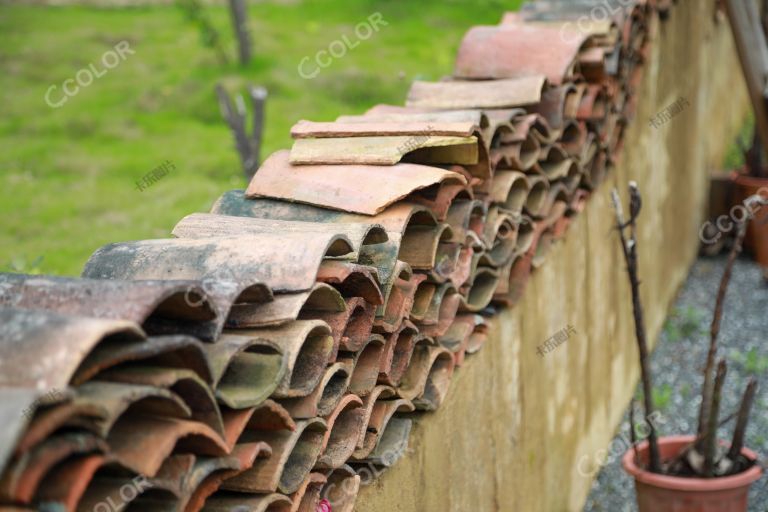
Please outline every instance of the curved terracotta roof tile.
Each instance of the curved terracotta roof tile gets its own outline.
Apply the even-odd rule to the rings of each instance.
[[[150,365],[189,370],[193,372],[202,380],[209,384],[212,383],[212,370],[201,343],[197,339],[187,336],[175,335],[177,336],[158,336],[136,341],[126,341],[110,339],[104,340],[93,349],[81,363],[71,380],[71,384],[79,385],[91,379],[98,377],[101,372],[123,364],[140,362],[144,365]]]
[[[216,343],[204,347],[213,370],[215,395],[219,401],[232,408],[240,409],[259,405],[273,393],[287,370],[287,362],[276,343],[252,337],[233,334],[223,334]]]
[[[320,495],[321,490],[326,481],[326,477],[322,473],[316,472],[310,472],[301,484],[298,490],[291,494],[291,512],[316,511],[321,499]]]
[[[490,109],[520,107],[532,105],[538,103],[547,87],[547,79],[540,75],[503,80],[469,81],[450,81],[432,82],[414,81],[408,94],[406,105],[412,107],[434,109]]]
[[[481,166],[480,139],[476,136],[406,135],[380,136],[329,138],[307,138],[295,140],[291,149],[289,162],[294,166],[313,165],[356,165],[393,166],[401,161],[422,164],[456,164],[474,167],[478,176],[487,177],[489,170],[486,164]]]
[[[578,58],[580,72],[588,82],[602,82],[608,78],[608,72],[606,60],[609,53],[606,48],[595,46],[594,47],[586,48],[579,53]]]
[[[31,413],[40,401],[42,393],[32,388],[11,388],[5,387],[0,389],[0,418],[3,422],[4,428],[0,430],[0,472],[3,471],[21,439],[26,435]]]
[[[497,170],[494,175],[490,197],[492,202],[499,205],[506,210],[515,214],[520,214],[524,206],[530,190],[530,184],[528,179],[524,173],[518,171],[504,170]]]
[[[342,211],[367,215],[374,215],[381,212],[388,206],[416,191],[446,181],[464,184],[465,180],[460,174],[430,166],[407,163],[388,166],[374,165],[291,165],[288,151],[278,151],[270,156],[262,165],[250,183],[245,194],[247,198],[265,197],[315,205]],[[214,212],[235,215],[228,203],[220,201],[214,208]],[[272,217],[285,220],[320,221],[325,219],[289,215]],[[333,139],[334,145],[340,148],[340,143]]]
[[[457,315],[450,327],[444,335],[436,338],[438,343],[453,353],[454,357],[455,366],[458,367],[463,363],[466,350],[469,343],[469,339],[474,328],[474,317],[480,315],[466,314]]]
[[[58,403],[45,405],[41,404],[41,394],[30,390],[5,388],[0,394],[9,398],[9,407],[16,399],[14,395],[27,396],[25,391],[30,391],[30,402],[18,415],[18,419],[26,423],[25,431],[21,432],[14,432],[13,427],[15,418],[9,418],[9,432],[19,434],[18,441],[9,443],[5,446],[17,457],[43,441],[60,428],[70,425],[100,434],[98,422],[107,420],[109,412],[98,404],[82,403],[76,400],[70,395]],[[34,416],[30,414],[34,409]],[[169,412],[173,414],[173,408]],[[26,421],[31,417],[31,421]]]
[[[441,183],[441,184],[423,189],[409,196],[409,201],[414,203],[423,205],[429,209],[435,216],[437,220],[441,222],[445,221],[449,208],[453,201],[460,200],[472,200],[474,195],[472,189],[466,185],[458,183],[446,182]]]
[[[502,24],[536,21],[578,20],[588,13],[597,5],[604,5],[611,8],[611,18],[605,19],[585,19],[580,25],[582,31],[601,33],[609,30],[611,26],[624,19],[627,13],[635,2],[624,2],[620,0],[609,0],[603,4],[598,0],[539,0],[523,4],[519,12],[506,12],[501,20]]]
[[[253,493],[270,493],[278,490],[286,495],[297,491],[313,467],[321,451],[325,432],[327,428],[324,420],[317,418],[310,420],[297,422],[296,431],[245,431],[240,442],[264,441],[272,448],[272,455],[267,459],[257,461],[253,467],[222,483],[221,489]]]
[[[172,232],[174,236],[181,238],[206,238],[249,235],[262,235],[267,236],[284,234],[294,234],[315,235],[322,233],[332,237],[342,235],[348,238],[352,244],[352,252],[348,255],[348,259],[357,260],[362,246],[382,243],[388,240],[386,232],[381,225],[374,224],[352,223],[348,224],[338,223],[326,223],[291,221],[242,217],[201,213],[195,213],[187,216],[177,223]]]
[[[555,241],[554,229],[550,227],[542,233],[539,238],[531,264],[534,270],[540,268],[544,264],[549,253]]]
[[[610,107],[610,101],[608,93],[605,87],[601,84],[587,84],[577,112],[577,119],[581,121],[596,122],[603,121],[609,113]]]
[[[333,340],[328,325],[318,320],[298,320],[282,326],[258,329],[248,329],[233,331],[231,333],[246,336],[250,336],[270,341],[282,350],[286,361],[286,371],[273,393],[274,398],[288,398],[305,396],[311,393],[321,379],[333,348]]]
[[[569,120],[564,125],[563,131],[559,142],[568,155],[580,162],[586,161],[585,151],[589,151],[588,146],[593,143],[594,138],[594,134],[590,134],[587,129],[585,123],[573,120]]]
[[[474,315],[474,328],[469,338],[469,342],[466,349],[466,354],[473,354],[479,351],[488,339],[490,329],[490,325],[485,316],[478,315]]]
[[[408,318],[419,284],[428,277],[422,274],[414,274],[406,263],[397,261],[392,276],[391,283],[387,290],[386,302],[380,310],[382,314],[378,314],[373,329],[386,333],[390,333],[398,329],[404,320]]]
[[[57,465],[69,459],[70,460],[90,454],[105,454],[108,449],[106,442],[93,434],[85,432],[67,432],[49,438],[34,447],[22,457],[18,458],[4,471],[2,480],[0,480],[0,499],[25,504],[31,504],[39,487],[45,476]]]
[[[540,218],[545,215],[548,208],[548,197],[550,185],[548,180],[542,176],[538,175],[528,175],[530,187],[523,211],[527,215],[534,218]]]
[[[85,428],[106,439],[112,427],[128,410],[133,414],[153,414],[188,420],[192,414],[190,407],[180,396],[169,389],[163,387],[100,381],[91,381],[78,386],[72,404],[73,411],[99,410],[99,416],[85,416],[81,414],[66,416],[57,421],[51,411],[39,418],[35,418],[34,423],[41,422],[36,428],[44,428],[45,424],[51,425],[45,429],[50,433],[54,430],[65,426]]]
[[[485,219],[487,212],[487,208],[484,202],[480,200],[471,200],[456,198],[451,204],[446,216],[445,222],[451,227],[451,231],[452,237],[450,241],[456,243],[465,243],[468,233],[470,230],[479,236],[482,235]],[[494,177],[494,182],[498,176],[499,170]]]
[[[412,419],[397,416],[390,419],[385,430],[380,436],[377,444],[374,450],[361,461],[379,466],[390,467],[396,463],[406,452],[408,448],[408,441],[413,421]]]
[[[322,263],[317,276],[318,281],[331,285],[345,297],[360,297],[373,305],[383,305],[384,299],[380,288],[378,272],[375,267],[334,260],[327,260]]]
[[[359,447],[354,452],[353,458],[357,460],[361,460],[365,459],[374,451],[380,440],[385,434],[388,424],[392,420],[396,413],[409,413],[415,410],[413,403],[410,400],[401,398],[393,398],[391,399],[382,399],[376,400],[367,418],[367,422],[365,426],[364,436],[360,441]]]
[[[339,212],[304,204],[283,202],[269,199],[247,200],[240,191],[231,191],[222,195],[212,208],[213,213],[264,218],[321,222],[354,222],[377,223],[384,226],[389,236],[389,241],[375,246],[375,250],[363,247],[359,263],[372,266],[377,269],[385,302],[388,298],[394,281],[397,276],[401,277],[410,271],[397,261],[402,241],[405,237],[406,245],[410,244],[411,234],[423,231],[425,227],[432,226],[435,231],[435,237],[439,234],[436,220],[430,211],[419,205],[407,204],[396,204],[374,217],[370,217]],[[386,306],[379,309],[377,316],[392,317],[385,314]],[[393,322],[400,322],[399,318],[383,322],[388,326]]]
[[[339,353],[339,361],[347,361],[353,366],[352,375],[349,385],[349,391],[359,396],[364,397],[371,393],[377,382],[380,367],[384,352],[385,340],[381,335],[372,334],[367,341],[366,345],[359,351],[355,353]]]
[[[582,182],[588,190],[595,190],[605,179],[609,164],[607,160],[607,154],[603,151],[597,151],[590,162],[585,165]]]
[[[364,425],[365,413],[362,400],[354,394],[348,394],[340,401],[336,407],[325,419],[328,425],[328,430],[325,436],[323,450],[316,463],[316,468],[323,469],[334,469],[342,466],[351,456],[357,445],[361,429]]]
[[[326,416],[333,411],[347,391],[352,376],[353,364],[351,360],[334,362],[326,369],[322,379],[311,393],[305,397],[281,399],[280,404],[289,412],[292,418],[299,419],[309,419],[318,416]]]
[[[562,177],[555,181],[562,183],[566,190],[568,197],[572,196],[576,191],[579,185],[583,180],[583,175],[584,173],[582,168],[575,160],[570,160],[570,164],[567,171],[563,177]]]
[[[228,454],[229,448],[222,436],[201,422],[154,416],[138,416],[125,420],[118,421],[113,427],[107,440],[116,460],[126,467],[140,474],[152,477],[158,472],[164,460],[175,450],[197,454],[221,457]]]
[[[276,493],[258,495],[222,492],[218,492],[206,500],[205,505],[202,510],[205,512],[230,512],[240,507],[243,512],[290,512],[292,504],[291,499],[282,494]]]
[[[162,239],[120,243],[107,245],[96,251],[86,263],[84,276],[113,279],[173,278],[214,279],[216,283],[234,284],[239,291],[257,284],[265,284],[276,292],[295,292],[310,289],[314,283],[317,271],[323,258],[350,255],[353,250],[351,241],[344,235],[321,233],[277,233],[272,235],[190,239]],[[282,249],[281,253],[274,252],[278,245]],[[278,258],[278,254],[286,254],[284,258]]]
[[[357,116],[341,116],[336,120],[351,123],[396,122],[408,123],[413,122],[441,123],[464,122],[469,122],[479,127],[483,145],[486,149],[490,148],[497,131],[505,129],[511,129],[510,120],[515,116],[525,114],[525,109],[519,108],[495,108],[491,110],[477,109],[479,108],[456,110],[438,110],[427,108],[386,105],[381,104],[373,107],[364,114]],[[466,85],[471,88],[471,83]]]
[[[422,281],[417,287],[414,297],[414,302],[409,314],[410,321],[417,321],[423,319],[426,314],[435,292],[437,288],[437,284],[429,281]]]
[[[541,150],[541,143],[537,137],[532,133],[527,133],[522,135],[516,141],[517,135],[505,136],[500,137],[501,144],[491,149],[491,158],[496,168],[526,171],[535,165],[539,157]]]
[[[518,229],[518,223],[519,215],[512,215],[509,211],[502,209],[497,206],[492,206],[488,212],[482,238],[486,248],[480,259],[480,264],[486,264],[495,267],[500,266],[507,262],[517,247]]]
[[[65,389],[83,361],[99,343],[112,340],[129,342],[143,339],[144,333],[135,323],[127,321],[88,318],[43,311],[0,308],[0,323],[3,327],[0,331],[0,386],[27,387],[44,391]]]
[[[541,98],[541,101],[527,108],[527,111],[541,115],[553,129],[560,130],[563,128],[567,120],[575,118],[575,111],[571,110],[578,104],[577,99],[579,93],[576,87],[572,83],[567,83],[556,87],[552,87],[544,91]]]
[[[413,351],[418,335],[418,330],[413,324],[408,321],[404,321],[396,331],[387,335],[383,353],[379,372],[378,383],[393,386],[397,386],[406,370],[412,356]]]
[[[100,378],[108,381],[168,389],[180,397],[189,408],[191,412],[191,420],[198,421],[219,435],[224,437],[224,428],[222,416],[214,395],[207,383],[200,379],[198,375],[191,370],[144,366],[129,366],[109,369],[102,374]],[[123,417],[113,424],[110,436],[118,424],[130,423],[133,418]]]
[[[500,137],[502,142],[513,142],[522,141],[531,136],[533,136],[543,146],[547,146],[553,144],[561,134],[562,129],[556,129],[550,126],[546,119],[541,115],[533,113],[515,117],[512,121],[513,132],[503,132]]]
[[[440,224],[436,226],[424,225],[412,225],[407,228],[401,241],[398,258],[406,262],[415,270],[432,270],[440,265],[441,243],[448,243],[452,237],[452,232],[449,224]]]
[[[445,348],[438,346],[421,344],[416,347],[409,366],[397,391],[401,397],[412,400],[417,409],[424,410],[433,410],[439,407],[447,393],[454,367],[454,360],[452,354]]]
[[[229,456],[221,457],[197,457],[192,454],[171,455],[165,460],[155,476],[147,481],[150,488],[159,488],[166,491],[159,496],[154,492],[142,493],[131,501],[131,507],[137,509],[146,509],[163,508],[181,510],[185,510],[190,498],[196,487],[210,475],[221,471],[228,472],[235,470],[240,466],[237,458]]]
[[[518,78],[544,75],[552,83],[558,85],[574,73],[574,58],[588,38],[577,31],[524,24],[493,26],[477,26],[470,29],[463,39],[458,52],[454,74],[456,78],[473,79],[491,79]],[[547,40],[547,44],[540,43]]]
[[[473,276],[471,282],[466,287],[466,291],[462,291],[462,298],[459,310],[463,312],[479,312],[489,305],[492,299],[498,284],[499,278],[499,274],[498,270],[487,267],[479,267]]]
[[[569,171],[573,162],[561,146],[554,144],[543,149],[539,156],[539,160],[538,165],[540,166],[543,173],[550,181],[562,178],[568,176]]]
[[[470,137],[480,128],[471,122],[389,122],[347,123],[342,121],[330,122],[314,122],[301,120],[291,128],[291,135],[294,139],[313,138],[333,138],[391,136],[399,136],[403,135],[416,136],[420,135],[433,136]]]
[[[292,431],[296,430],[296,425],[287,410],[281,404],[269,399],[256,408],[248,423],[248,427],[257,430],[275,431],[278,430],[288,430]]]
[[[327,481],[320,494],[322,498],[327,499],[331,506],[333,512],[353,512],[355,503],[360,486],[361,479],[349,465],[344,465],[340,467],[326,472]]]
[[[375,317],[376,307],[372,304],[366,301],[361,297],[352,297],[347,300],[347,306],[350,314],[343,330],[341,339],[340,348],[347,351],[354,351],[360,349],[364,344],[367,337],[371,334]]]
[[[494,294],[494,300],[507,306],[512,306],[520,300],[527,286],[532,270],[532,263],[537,250],[537,246],[543,233],[548,227],[547,222],[543,221],[538,221],[533,223],[533,227],[528,250],[516,257],[511,263],[500,269],[499,284]]]
[[[87,491],[92,485],[92,478],[101,467],[110,462],[109,458],[101,454],[92,454],[66,461],[57,466],[47,475],[45,485],[40,486],[34,500],[38,503],[46,503],[58,509],[73,512],[80,506],[87,496]],[[116,491],[112,496],[124,503],[128,503],[132,500],[119,498]],[[112,490],[117,491],[117,487]]]
[[[461,304],[461,298],[456,287],[451,283],[444,283],[436,288],[426,313],[420,321],[414,322],[417,326],[420,334],[426,336],[438,336],[444,333],[448,329],[454,318]]]
[[[301,319],[320,319],[329,325],[334,342],[334,346],[328,361],[334,361],[339,350],[352,351],[358,350],[364,345],[372,330],[376,312],[376,306],[367,302],[361,297],[353,297],[345,300],[346,306],[344,312],[332,313],[324,311],[307,311],[301,315]]]
[[[361,115],[341,115],[335,121],[342,123],[420,123],[433,124],[456,123],[471,123],[482,132],[486,147],[490,142],[488,135],[489,120],[484,112],[478,109],[443,110],[410,106],[406,106],[379,104],[371,108]]]
[[[535,231],[535,222],[529,217],[524,215],[520,217],[520,222],[518,225],[518,237],[517,241],[516,256],[527,252],[534,241]]]
[[[141,326],[149,334],[189,334],[212,341],[216,331],[216,311],[206,298],[200,282],[194,281],[124,281],[0,273],[0,287],[6,292],[0,295],[0,307],[12,305],[17,308],[49,310],[60,314],[132,321]],[[190,297],[189,301],[184,300],[185,296]],[[9,304],[12,296],[14,304]]]
[[[303,314],[311,311],[325,314],[343,312],[346,308],[346,304],[341,294],[334,288],[323,283],[316,283],[311,289],[301,292],[276,294],[272,301],[256,304],[233,304],[226,321],[227,326],[234,329],[278,326],[300,318]],[[322,280],[325,274],[323,270],[327,264],[349,264],[336,260],[324,260],[318,271],[318,280]]]

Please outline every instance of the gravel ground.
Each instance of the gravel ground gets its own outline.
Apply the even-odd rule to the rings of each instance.
[[[660,431],[662,435],[689,434],[694,432],[700,403],[701,369],[706,358],[712,310],[726,260],[725,256],[716,258],[702,258],[695,263],[678,298],[651,359],[657,405],[661,411]],[[746,446],[758,453],[765,468],[768,456],[768,287],[764,284],[759,267],[743,257],[735,265],[726,300],[719,342],[719,356],[725,356],[729,366],[723,393],[722,411],[729,413],[735,410],[748,378],[754,375],[760,381],[747,434]],[[633,480],[622,470],[619,455],[603,467],[594,482],[583,512],[637,512]],[[768,477],[764,477],[751,486],[749,512],[768,512]],[[622,443],[620,437],[628,437],[628,417],[627,412],[615,442]],[[734,426],[732,422],[721,430],[721,436],[729,440]]]

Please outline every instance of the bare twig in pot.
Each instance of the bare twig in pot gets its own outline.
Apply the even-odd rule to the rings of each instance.
[[[744,437],[757,387],[757,382],[753,377],[749,382],[746,388],[740,405],[731,445],[728,454],[729,459],[736,461],[742,450],[744,445]]]
[[[717,369],[712,397],[712,401],[703,442],[704,446],[704,459],[702,471],[702,476],[708,478],[714,476],[714,471],[717,446],[717,432],[718,418],[723,386],[727,371],[727,366],[724,360],[720,360],[718,364]]]
[[[705,437],[706,423],[709,418],[712,404],[714,367],[717,350],[717,339],[719,334],[725,298],[735,262],[742,249],[742,244],[746,231],[746,222],[741,222],[738,227],[738,231],[721,279],[717,296],[710,331],[710,343],[704,370],[704,380],[702,388],[702,400],[699,417],[697,436],[700,441],[697,447],[701,451],[701,440]]]
[[[649,429],[648,441],[649,445],[649,471],[655,473],[661,473],[661,466],[657,436],[654,425],[649,419],[654,411],[652,392],[652,378],[649,366],[648,349],[642,304],[640,298],[639,288],[636,225],[642,204],[641,196],[636,183],[633,181],[629,183],[630,203],[630,220],[625,223],[620,196],[615,188],[612,192],[612,197],[622,248],[627,266],[627,271],[631,287],[636,337],[639,353],[645,417],[645,421]],[[630,230],[630,238],[626,237],[624,231],[628,226]]]

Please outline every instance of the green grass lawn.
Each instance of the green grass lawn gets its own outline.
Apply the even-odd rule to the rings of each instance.
[[[263,156],[290,145],[289,129],[298,119],[331,120],[341,114],[360,113],[377,102],[402,103],[412,79],[435,80],[451,72],[458,44],[470,25],[498,23],[503,11],[517,8],[521,0],[329,0],[279,1],[251,3],[249,12],[256,57],[248,68],[220,64],[213,50],[202,45],[198,28],[174,5],[124,8],[1,6],[0,16],[0,269],[78,275],[91,252],[109,242],[167,236],[176,221],[189,212],[206,211],[222,191],[245,185],[228,128],[221,117],[213,88],[219,80],[235,88],[249,81],[269,88]],[[303,57],[314,55],[345,34],[352,40],[355,25],[379,11],[388,25],[309,81],[300,77],[296,68]],[[125,39],[135,53],[58,108],[50,108],[43,98],[51,84],[60,87],[52,97],[60,99],[62,82],[93,62],[98,64],[103,53]],[[233,61],[235,49],[226,8],[208,6],[207,11]],[[168,176],[141,193],[134,182],[168,159],[176,166]]]

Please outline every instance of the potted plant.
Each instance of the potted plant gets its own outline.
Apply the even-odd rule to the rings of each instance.
[[[725,423],[720,421],[720,401],[728,366],[723,359],[717,362],[717,341],[725,296],[735,260],[740,252],[746,229],[745,221],[738,224],[735,242],[731,250],[718,291],[710,333],[710,341],[704,370],[701,405],[697,432],[693,435],[658,438],[654,423],[649,420],[655,412],[652,395],[652,376],[649,369],[648,352],[639,289],[636,223],[642,204],[641,196],[636,184],[630,181],[630,218],[625,222],[622,205],[617,190],[611,191],[622,248],[626,261],[632,296],[635,329],[640,359],[643,404],[648,434],[647,439],[638,445],[634,435],[633,406],[630,410],[630,418],[632,447],[623,457],[623,467],[635,480],[637,500],[640,512],[746,512],[749,486],[761,477],[762,470],[758,463],[756,454],[744,447],[744,436],[758,383],[753,378],[746,386],[736,418],[736,423],[730,444],[717,438],[717,429]],[[762,201],[761,197],[749,197],[748,202]]]
[[[768,52],[765,29],[768,25],[768,3],[762,1],[762,13],[755,2],[746,2],[742,0],[723,0],[731,27],[755,116],[755,124],[752,146],[745,151],[745,165],[731,174],[731,179],[734,184],[736,201],[740,202],[749,197],[757,194],[768,199],[768,168],[765,164],[765,151],[768,147],[768,105],[766,101],[766,76],[768,76],[768,61],[761,57]],[[746,248],[752,253],[756,261],[762,266],[768,278],[768,209],[764,208],[756,212],[751,212],[745,243]]]

